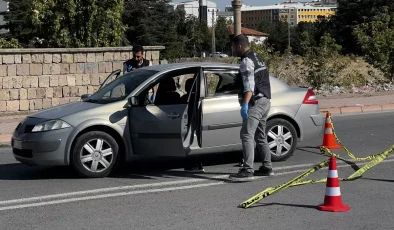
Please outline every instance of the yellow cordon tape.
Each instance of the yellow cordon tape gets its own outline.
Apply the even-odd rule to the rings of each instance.
[[[331,159],[327,159],[316,165],[302,174],[291,180],[281,185],[273,187],[270,187],[255,195],[238,205],[242,208],[247,208],[258,202],[263,199],[275,193],[290,187],[302,185],[319,183],[326,182],[327,178],[313,180],[301,181],[313,173],[328,165]],[[362,158],[357,157],[353,154],[341,143],[336,134],[332,120],[331,114],[332,113],[328,112],[330,121],[335,138],[339,145],[342,147],[349,157],[357,161],[363,161],[372,160],[347,178],[339,178],[339,180],[344,181],[352,181],[358,179],[368,170],[382,162],[386,158],[391,155],[394,150],[394,145],[388,149],[381,153]],[[348,160],[341,157],[337,154],[332,153],[330,150],[323,146],[319,148],[322,154],[330,157],[333,156],[349,164]]]

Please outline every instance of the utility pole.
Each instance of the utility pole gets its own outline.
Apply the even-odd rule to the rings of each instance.
[[[215,32],[215,12],[218,12],[218,9],[214,9],[210,10],[207,11],[213,12],[212,13],[212,55],[215,51],[216,53],[216,47]]]
[[[202,21],[203,15],[203,7],[202,9],[203,5],[203,0],[199,0],[199,20]]]
[[[294,7],[290,7],[284,6],[284,8],[288,8],[288,47],[290,50],[291,46],[291,28],[290,30],[291,20],[290,9],[292,9],[296,10],[296,8]]]
[[[291,40],[290,31],[290,11],[289,9],[289,14],[288,15],[289,19],[288,24],[288,47],[290,50],[291,44],[290,38]]]

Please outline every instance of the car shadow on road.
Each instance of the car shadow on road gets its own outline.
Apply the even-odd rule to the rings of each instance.
[[[165,178],[180,178],[203,179],[215,181],[229,181],[224,179],[224,175],[230,175],[227,173],[218,171],[216,172],[205,172],[201,173],[197,172],[191,172],[183,171],[188,159],[183,158],[162,158],[160,159],[150,159],[145,161],[143,160],[125,164],[117,172],[112,174],[110,177],[117,178],[127,178],[134,179],[141,177],[145,179],[149,178],[153,179],[154,177]],[[227,153],[225,154],[216,154],[209,156],[203,156],[195,159],[203,161],[203,167],[210,166],[216,166],[232,164],[233,166],[228,169],[234,173],[238,171],[238,162],[240,154],[238,153]]]
[[[126,163],[118,170],[107,177],[110,178],[142,179],[173,178],[173,177],[184,178],[194,178],[214,180],[217,181],[222,179],[211,178],[212,175],[218,175],[227,174],[229,173],[213,172],[205,172],[202,174],[189,172],[185,172],[183,169],[186,159],[182,158],[159,158],[155,159],[139,160],[131,163]],[[0,180],[38,180],[61,179],[85,179],[78,176],[70,166],[31,166],[20,163],[11,163],[7,164],[0,164]],[[229,164],[234,163],[235,166],[239,158],[239,154],[219,154],[214,156],[202,157],[201,156],[204,166],[218,165],[223,164]],[[234,173],[239,169],[234,167]]]
[[[65,166],[48,167],[40,166],[30,166],[19,163],[14,163],[10,164],[4,164],[0,165],[0,180],[35,180],[58,179],[78,179],[78,175],[69,167]]]
[[[258,204],[255,204],[252,206],[247,209],[249,209],[262,207],[271,206],[283,206],[294,207],[303,208],[316,209],[317,206],[315,205],[298,204],[293,204],[281,203],[277,203],[273,202],[275,203]]]

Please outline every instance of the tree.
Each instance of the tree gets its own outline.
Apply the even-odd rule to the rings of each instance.
[[[132,44],[149,45],[162,45],[166,35],[168,34],[167,29],[165,25],[169,25],[168,24],[169,17],[168,10],[170,0],[125,0],[125,10],[124,14],[123,19],[124,24],[128,26],[126,33],[126,37]]]
[[[269,34],[273,33],[275,26],[273,22],[269,21],[262,21],[258,27],[257,30]]]
[[[306,55],[310,50],[311,48],[316,46],[317,44],[315,37],[317,30],[315,26],[315,24],[306,22],[301,22],[293,29],[292,33],[291,46],[294,53],[302,56]]]
[[[272,24],[272,28],[270,32],[268,37],[267,42],[272,45],[272,46],[275,50],[280,52],[283,53],[287,50],[288,46],[288,24],[289,23],[280,21],[281,22],[276,22]],[[295,33],[290,32],[293,37]]]
[[[10,36],[17,39],[26,46],[45,47],[87,47],[110,46],[118,46],[122,44],[123,34],[125,29],[121,20],[123,12],[123,0],[91,0],[87,1],[71,0],[65,0],[61,1],[53,0],[11,0],[10,5],[10,12],[4,17],[8,22],[6,26],[10,29]]]
[[[335,39],[331,37],[330,33],[325,33],[320,39],[320,43],[318,47],[313,47],[308,53],[305,58],[304,63],[307,68],[306,71],[306,76],[307,80],[313,88],[318,89],[324,84],[329,85],[336,83],[339,77],[340,72],[345,68],[347,64],[339,60],[338,59],[339,52],[342,47],[336,43]]]
[[[226,19],[223,17],[219,17],[216,24],[215,33],[216,45],[218,49],[220,49],[223,53],[223,51],[229,44],[231,40],[230,39],[230,31],[228,27],[227,26]]]
[[[174,60],[172,59],[180,58],[184,56],[186,51],[186,45],[184,41],[187,39],[183,31],[185,28],[185,11],[178,9],[168,14],[168,19],[166,25],[167,30],[166,35],[163,41],[163,45],[167,48],[163,52],[163,57],[167,59]]]
[[[393,41],[394,33],[394,13],[388,13],[390,8],[385,7],[382,13],[376,16],[370,21],[356,26],[352,34],[357,38],[358,42],[366,55],[365,57],[368,62],[374,66],[382,71],[386,76],[386,77],[392,81],[394,81],[394,39]]]
[[[6,25],[0,26],[0,28],[8,29],[9,33],[2,35],[4,37],[17,39],[20,43],[25,45],[28,44],[30,40],[33,35],[34,27],[31,20],[32,14],[33,5],[32,0],[9,0],[9,12],[2,12],[1,15],[4,15],[4,20],[6,21]]]
[[[373,17],[383,11],[383,7],[388,6],[390,12],[394,11],[394,1],[380,0],[338,0],[338,5],[336,13],[332,18],[330,25],[334,31],[331,31],[335,37],[339,44],[343,46],[345,53],[350,53],[361,54],[362,52],[361,48],[358,43],[353,33],[353,29],[359,24],[366,22]]]
[[[163,35],[163,39],[159,44],[167,46],[163,53],[163,56],[168,59],[174,59],[184,57],[194,57],[198,52],[202,52],[210,49],[211,37],[206,23],[202,22],[196,17],[192,15],[186,16],[184,10],[177,10],[168,14],[167,23],[162,25],[166,30]]]

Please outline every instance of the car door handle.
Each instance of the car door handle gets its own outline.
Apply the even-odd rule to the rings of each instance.
[[[181,116],[177,113],[172,113],[167,116],[170,118],[175,119],[180,117]]]

